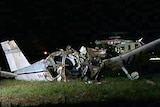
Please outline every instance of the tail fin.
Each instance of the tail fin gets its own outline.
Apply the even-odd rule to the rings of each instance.
[[[2,42],[1,41],[1,45],[6,57],[8,63],[10,68],[11,72],[15,72],[14,71],[30,65],[30,64],[22,52],[17,45],[14,40],[8,41],[9,40]]]

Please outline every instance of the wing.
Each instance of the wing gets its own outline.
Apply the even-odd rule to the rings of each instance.
[[[157,39],[140,47],[129,52],[118,56],[107,59],[104,59],[104,62],[111,61],[111,62],[115,62],[121,64],[124,62],[126,62],[133,59],[133,58],[137,56],[141,53],[144,52],[148,52],[153,50],[159,46],[160,44],[160,38],[158,39]]]
[[[157,39],[140,47],[129,52],[118,56],[103,60],[104,64],[103,62],[103,66],[107,66],[109,62],[110,63],[115,63],[115,64],[120,66],[121,68],[129,78],[129,79],[133,79],[124,66],[124,62],[127,63],[133,59],[135,59],[133,58],[138,56],[143,52],[148,52],[153,50],[159,46],[160,44],[160,38],[158,39]]]

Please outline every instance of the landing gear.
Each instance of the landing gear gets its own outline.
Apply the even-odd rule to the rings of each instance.
[[[130,80],[134,80],[139,78],[139,73],[137,72],[136,71],[131,73],[131,76],[128,72],[127,70],[123,65],[121,68]]]

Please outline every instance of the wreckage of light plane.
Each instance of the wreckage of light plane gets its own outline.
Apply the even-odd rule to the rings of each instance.
[[[89,49],[92,50],[91,52],[93,55],[95,51],[96,53],[98,52],[93,49],[86,47],[82,46],[80,50],[79,51],[81,52],[76,51],[76,53],[70,53],[70,56],[68,56],[67,51],[62,50],[51,53],[48,57],[32,64],[30,64],[20,49],[17,45],[14,40],[1,42],[1,45],[4,52],[10,68],[10,71],[12,72],[0,71],[1,75],[8,77],[13,77],[18,80],[35,81],[45,81],[62,80],[66,81],[66,70],[67,66],[71,66],[68,64],[66,60],[70,61],[72,63],[72,67],[76,67],[74,68],[79,69],[81,70],[75,70],[81,73],[78,73],[82,76],[84,76],[89,69],[92,72],[94,68],[98,68],[92,79],[95,79],[100,76],[101,69],[108,65],[108,63],[112,63],[118,65],[124,72],[130,80],[138,79],[139,75],[138,72],[134,72],[130,74],[128,72],[124,65],[124,63],[126,63],[130,61],[135,57],[137,57],[140,53],[152,51],[153,49],[160,45],[160,38],[148,43],[143,45],[137,48],[126,53],[120,54],[117,56],[109,58],[102,58],[101,62],[97,62],[99,63],[98,67],[93,65],[91,64],[93,63],[88,64],[84,63],[87,58],[88,57],[82,57],[87,55],[88,53],[90,57]],[[102,57],[108,51],[104,50],[103,51],[99,51],[99,53],[103,54]],[[56,60],[55,57],[59,56],[62,58],[60,60]],[[99,54],[95,56],[101,57],[101,55]],[[89,66],[93,66],[91,70]]]

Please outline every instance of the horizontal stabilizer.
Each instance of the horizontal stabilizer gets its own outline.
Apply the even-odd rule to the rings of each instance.
[[[0,77],[11,78],[13,78],[17,76],[17,74],[5,71],[0,71]]]

